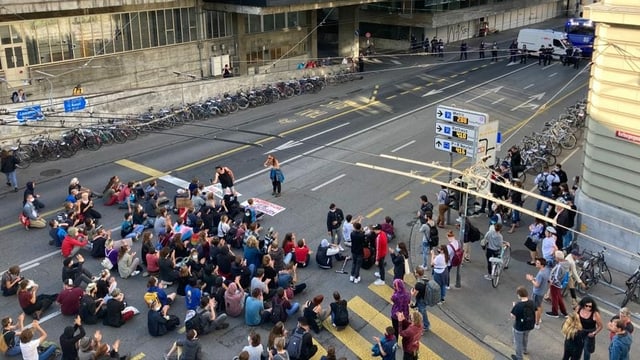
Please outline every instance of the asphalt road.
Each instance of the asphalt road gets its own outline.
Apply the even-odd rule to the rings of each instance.
[[[446,105],[490,114],[491,120],[499,120],[505,149],[524,134],[540,129],[543,123],[586,95],[588,71],[581,72],[555,64],[543,68],[535,62],[508,65],[505,59],[491,65],[488,60],[456,62],[457,54],[451,53],[443,61],[425,56],[391,56],[368,62],[364,79],[268,106],[180,127],[161,134],[152,134],[121,146],[106,147],[96,152],[83,152],[70,159],[34,165],[18,173],[20,183],[35,178],[48,211],[53,211],[64,200],[69,179],[77,176],[83,185],[100,191],[113,174],[125,180],[142,180],[165,176],[159,187],[168,194],[174,194],[178,183],[196,178],[207,182],[217,164],[230,166],[239,179],[237,187],[244,199],[256,196],[287,208],[280,215],[263,219],[263,227],[273,227],[282,234],[292,231],[307,239],[313,250],[326,235],[325,218],[329,203],[334,202],[347,213],[364,215],[366,224],[381,222],[385,214],[395,218],[400,240],[411,242],[413,260],[419,257],[416,238],[404,224],[410,221],[418,206],[418,196],[423,193],[434,199],[438,187],[415,179],[372,170],[356,164],[370,164],[447,180],[448,173],[379,157],[382,153],[427,162],[448,163],[449,154],[434,149],[435,106]],[[522,244],[526,231],[522,228],[506,238],[514,243],[513,262],[497,290],[482,278],[484,266],[479,248],[473,250],[473,261],[462,269],[462,288],[449,291],[446,304],[430,312],[435,331],[424,336],[423,343],[432,351],[423,353],[424,358],[462,359],[499,358],[510,355],[510,322],[508,315],[517,285],[524,283],[524,274],[533,270],[524,262],[529,258]],[[373,271],[364,271],[362,284],[349,284],[347,276],[311,267],[301,271],[300,278],[311,287],[295,300],[302,302],[321,292],[328,300],[335,289],[351,302],[352,324],[345,332],[313,335],[325,349],[331,344],[348,359],[365,358],[372,335],[378,335],[390,310],[387,287],[372,287]],[[23,274],[38,281],[46,294],[60,291],[61,255],[47,244],[48,234],[43,230],[26,231],[15,224],[22,194],[4,192],[0,231],[4,244],[0,263],[4,269],[14,263],[27,268]],[[145,312],[119,330],[103,329],[104,339],[122,338],[122,348],[141,358],[160,359],[178,333],[153,340],[146,332]],[[202,338],[208,359],[229,359],[245,346],[248,329],[240,319],[232,319],[230,328]],[[560,320],[544,318],[543,329],[531,334],[530,359],[557,358],[561,355]],[[272,198],[269,177],[262,165],[268,152],[278,156],[286,177],[281,198]],[[118,280],[130,303],[143,309],[142,295],[146,278]],[[72,319],[55,314],[44,322],[45,329],[56,339]],[[580,172],[581,149],[560,155],[570,176]],[[106,228],[118,227],[123,212],[98,205]],[[1,298],[2,313],[15,316],[20,312],[16,298]],[[595,358],[605,358],[608,339],[600,334]],[[185,311],[181,298],[170,311],[183,319]],[[453,157],[455,166],[461,170],[470,164],[468,158]],[[87,266],[97,273],[100,265],[89,259]],[[485,229],[486,218],[472,220]],[[266,342],[267,326],[259,329]],[[292,329],[296,320],[289,320],[287,327]]]

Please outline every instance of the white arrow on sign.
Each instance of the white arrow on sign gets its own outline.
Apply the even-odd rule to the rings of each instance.
[[[440,89],[432,90],[427,93],[422,95],[422,97],[430,96],[433,95],[441,93],[445,90],[452,87],[459,85],[465,82],[465,80],[463,80],[458,82],[447,86]]]
[[[532,101],[536,100],[540,100],[544,97],[545,93],[546,92],[543,92],[538,94],[530,96],[528,100],[525,101],[519,105],[511,109],[510,111],[514,111],[521,108],[530,108],[534,110],[538,108],[541,105],[535,104],[531,104]]]
[[[348,125],[351,123],[347,122],[342,124],[341,124],[332,128],[319,132],[307,137],[303,138],[299,140],[291,140],[275,148],[264,153],[264,156],[275,152],[284,150],[301,145],[302,145],[305,141],[332,131]]]
[[[466,101],[464,102],[467,103],[468,103],[473,101],[477,99],[487,95],[491,93],[498,93],[503,87],[504,86],[500,86],[492,89],[490,89],[481,94]]]

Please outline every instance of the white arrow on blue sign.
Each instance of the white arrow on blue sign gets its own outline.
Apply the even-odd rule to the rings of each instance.
[[[78,97],[74,98],[68,99],[63,102],[65,112],[71,112],[85,109],[86,105],[86,99],[83,97]]]
[[[21,109],[16,112],[16,119],[20,122],[18,123],[23,123],[28,120],[43,120],[44,118],[40,105],[33,106],[27,107]]]

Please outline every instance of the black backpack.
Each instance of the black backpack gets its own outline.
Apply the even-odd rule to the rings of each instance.
[[[547,173],[542,173],[541,180],[538,185],[538,190],[542,192],[545,192],[551,190],[550,185],[548,181],[549,174]]]
[[[279,299],[275,298],[272,302],[272,308],[270,316],[270,321],[274,324],[281,321],[286,323],[287,318],[287,314],[284,308],[284,301],[283,299],[278,301],[278,300]]]
[[[432,225],[434,226],[429,225],[430,228],[429,233],[429,246],[432,248],[438,246],[439,242],[439,237],[438,230],[436,224]]]
[[[529,300],[524,304],[523,311],[523,316],[521,320],[522,328],[524,331],[533,330],[535,326],[535,309],[533,301]]]
[[[203,320],[201,314],[196,311],[190,309],[187,313],[187,319],[185,322],[185,327],[187,331],[193,329],[199,334],[203,334],[204,332],[204,325]]]

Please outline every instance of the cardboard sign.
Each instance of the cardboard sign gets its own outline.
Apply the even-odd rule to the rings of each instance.
[[[254,197],[253,200],[253,208],[259,213],[263,213],[268,215],[273,216],[285,210],[286,208],[276,204]],[[240,204],[244,207],[248,205],[247,200]]]
[[[204,187],[204,193],[213,192],[215,197],[222,199],[224,195],[220,184],[214,184]],[[238,197],[242,196],[239,192],[235,195]]]
[[[192,203],[191,199],[184,197],[177,197],[176,200],[176,208],[180,209],[181,208],[189,208],[193,206]]]

